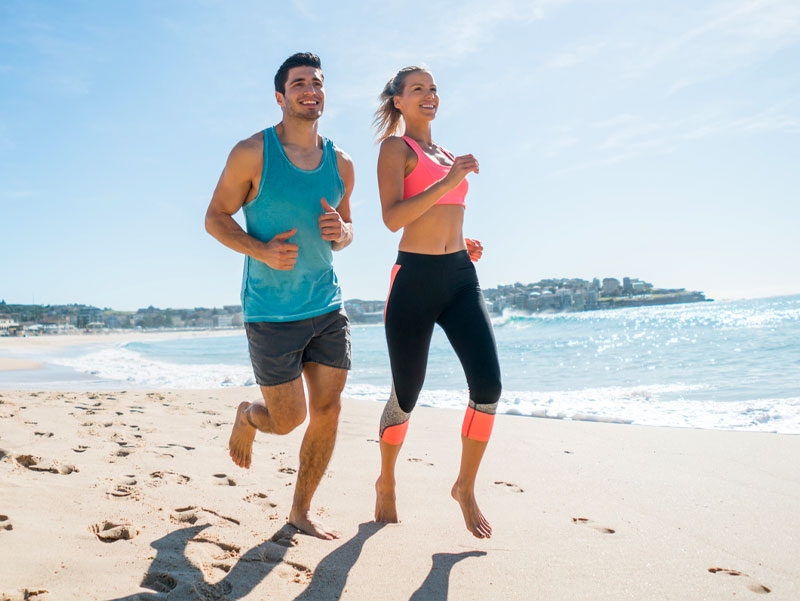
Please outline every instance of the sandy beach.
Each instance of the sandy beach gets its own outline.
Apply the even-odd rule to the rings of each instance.
[[[320,520],[342,532],[342,539],[330,543],[300,534],[284,522],[293,490],[301,430],[284,437],[259,435],[250,471],[233,466],[225,450],[236,404],[256,393],[251,387],[200,391],[0,392],[0,599],[75,600],[97,599],[476,600],[494,599],[599,600],[799,599],[800,595],[800,461],[800,436],[658,428],[548,420],[500,415],[479,477],[478,498],[495,531],[491,540],[476,540],[467,531],[449,491],[457,469],[461,415],[453,410],[418,408],[398,468],[400,525],[376,525],[372,520],[375,478],[380,464],[376,436],[380,403],[345,400],[336,452],[313,506]]]

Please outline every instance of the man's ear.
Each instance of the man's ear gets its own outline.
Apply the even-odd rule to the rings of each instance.
[[[280,92],[276,91],[275,94],[276,101],[279,106],[284,107],[285,105],[285,99],[284,95]]]

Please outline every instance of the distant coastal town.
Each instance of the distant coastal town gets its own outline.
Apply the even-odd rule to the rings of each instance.
[[[640,279],[626,277],[621,280],[614,278],[605,278],[601,281],[596,278],[591,281],[575,278],[546,279],[530,284],[517,283],[482,290],[490,314],[498,316],[510,311],[523,314],[589,311],[655,305],[702,302],[709,301],[702,292],[683,289],[662,289]],[[355,299],[344,303],[352,322],[380,322],[383,317],[384,301],[364,301]]]
[[[0,303],[0,336],[23,336],[133,329],[229,329],[243,327],[242,306],[230,305],[219,308],[162,309],[151,306],[133,311],[122,311],[79,304],[61,305],[35,305],[7,304],[3,299]],[[594,279],[590,281],[579,279],[547,279],[531,284],[516,283],[482,290],[490,314],[499,316],[507,312],[526,314],[589,311],[655,305],[702,302],[709,301],[702,292],[679,289],[660,289],[640,279],[624,277],[621,282],[615,278]],[[379,323],[383,320],[384,300],[368,300],[352,299],[345,301],[345,309],[353,323]]]

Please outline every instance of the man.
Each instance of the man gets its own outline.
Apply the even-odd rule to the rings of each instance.
[[[204,218],[207,231],[221,243],[245,255],[242,301],[251,362],[264,400],[240,403],[229,442],[230,456],[238,466],[249,469],[255,431],[283,435],[310,419],[301,445],[296,488],[288,522],[305,533],[327,540],[341,535],[310,518],[310,503],[330,460],[335,443],[342,393],[350,363],[349,325],[332,261],[332,250],[344,249],[353,239],[349,202],[355,180],[352,159],[317,132],[325,101],[324,79],[318,56],[302,52],[287,58],[275,76],[275,97],[283,113],[281,122],[236,144],[231,151]],[[232,218],[242,208],[247,231]],[[303,378],[309,392],[306,402]]]

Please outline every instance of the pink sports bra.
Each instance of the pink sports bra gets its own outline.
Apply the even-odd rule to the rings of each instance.
[[[449,172],[450,166],[441,165],[426,154],[415,140],[407,136],[403,136],[403,140],[413,149],[418,158],[417,164],[409,175],[404,178],[403,200],[409,198],[422,192],[441,179]],[[466,176],[456,188],[448,192],[437,201],[435,205],[456,205],[466,208],[465,198],[468,190],[468,184]],[[442,149],[450,158],[455,159],[448,151]]]

